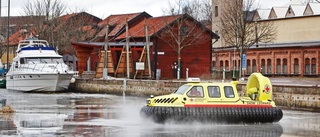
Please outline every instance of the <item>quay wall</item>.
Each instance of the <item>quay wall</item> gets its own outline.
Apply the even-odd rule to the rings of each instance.
[[[186,83],[186,81],[182,81],[156,80],[142,80],[120,79],[105,80],[99,79],[77,79],[76,82],[70,85],[69,89],[71,92],[86,93],[112,94],[119,95],[139,96],[148,98],[151,94],[155,96],[169,94],[173,92],[181,85]],[[275,101],[277,106],[288,109],[301,110],[320,112],[320,87],[313,85],[297,86],[278,84],[273,84],[273,100]],[[240,82],[237,87],[240,95],[244,95],[246,83]]]

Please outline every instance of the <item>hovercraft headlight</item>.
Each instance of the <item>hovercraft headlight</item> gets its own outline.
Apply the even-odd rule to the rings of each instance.
[[[148,106],[151,102],[151,100],[147,99],[146,102],[146,103]]]

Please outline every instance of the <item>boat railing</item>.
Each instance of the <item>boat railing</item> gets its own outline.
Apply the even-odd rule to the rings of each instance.
[[[34,64],[34,66],[32,70],[33,71],[34,71],[38,63],[33,62],[35,61],[29,61],[33,63],[31,64]],[[28,65],[30,65],[29,63]],[[29,67],[28,66],[28,68],[29,68]]]

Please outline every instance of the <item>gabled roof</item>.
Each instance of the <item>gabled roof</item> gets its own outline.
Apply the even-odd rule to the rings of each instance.
[[[272,7],[272,8],[268,17],[270,19],[280,18],[284,18],[288,9],[288,7]]]
[[[101,19],[97,17],[92,15],[85,12],[78,12],[80,13],[76,13],[68,14],[64,15],[54,20],[58,20],[59,21],[59,25],[56,27],[54,31],[58,31],[61,27],[69,23],[69,24],[72,22],[67,22],[75,18],[80,17],[78,18],[82,17],[81,18],[85,17],[84,20],[81,21],[87,21],[91,20],[95,22],[100,22],[101,20]],[[76,19],[74,20],[78,20],[80,19]],[[85,24],[84,22],[83,24]]]
[[[254,20],[260,19],[261,20],[268,19],[268,17],[270,13],[271,9],[260,9],[256,10],[254,17],[253,21]]]
[[[80,13],[74,13],[70,14],[67,14],[62,16],[56,19],[59,20],[60,23],[59,24],[54,31],[56,31],[61,28],[65,23],[66,25],[67,20],[68,20],[73,17],[77,15],[78,14]]]
[[[137,13],[123,14],[111,15],[105,19],[103,21],[99,22],[98,26],[103,29],[96,35],[99,37],[104,37],[106,33],[106,29],[105,26],[109,23],[111,30],[108,35],[109,36],[115,36],[123,31],[125,27],[126,21],[128,21],[128,25],[129,24],[140,18],[147,18],[152,17],[152,16],[145,12],[141,12]]]
[[[164,16],[152,18],[149,18],[144,21],[142,21],[136,25],[130,28],[129,29],[129,34],[131,38],[136,37],[145,37],[145,25],[148,25],[150,29],[149,28],[148,35],[151,36],[153,35],[180,17],[180,15],[174,15],[172,16]],[[123,33],[123,34],[116,38],[119,39],[124,39],[125,37],[125,33]]]
[[[290,5],[287,11],[286,16],[287,17],[292,17],[303,16],[304,10],[306,9],[306,5]]]
[[[181,18],[187,18],[193,20],[198,26],[203,28],[208,32],[215,38],[217,39],[220,37],[218,36],[205,26],[190,16],[186,14],[182,14],[184,15],[179,15],[163,16],[159,17],[149,18],[144,21],[142,21],[136,25],[130,28],[129,29],[129,34],[130,38],[144,38],[145,36],[145,26],[146,24],[149,28],[148,33],[149,36],[153,36],[160,32],[166,27],[175,23]],[[127,34],[123,33],[116,38],[116,39],[120,40],[121,39],[125,39],[126,35]]]
[[[303,15],[315,15],[320,14],[320,3],[308,3],[304,11]]]

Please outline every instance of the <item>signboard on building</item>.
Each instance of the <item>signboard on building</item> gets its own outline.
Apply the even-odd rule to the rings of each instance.
[[[242,57],[241,64],[242,62],[241,66],[242,64],[242,70],[246,70],[246,54],[242,54]]]
[[[136,68],[135,66],[136,70],[144,70],[145,68],[145,63],[143,62],[136,62]]]

